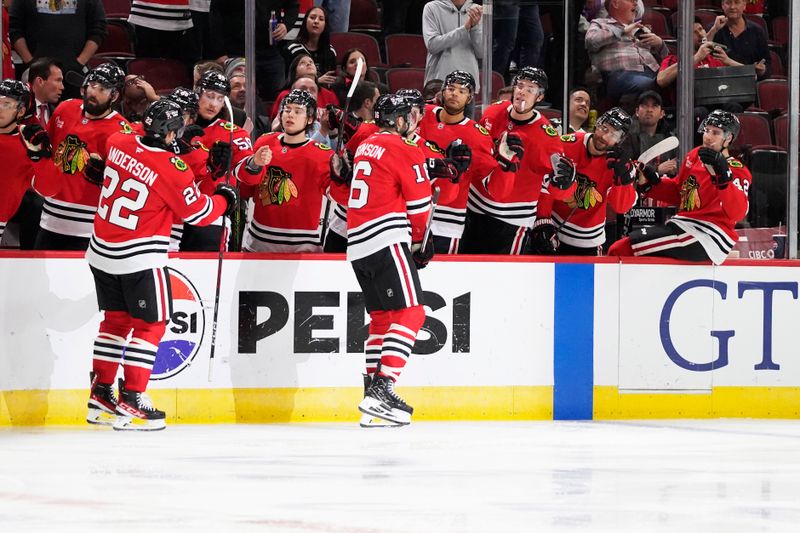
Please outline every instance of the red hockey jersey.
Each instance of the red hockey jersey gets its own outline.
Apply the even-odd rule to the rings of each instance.
[[[86,258],[91,266],[111,274],[125,274],[166,266],[170,236],[170,229],[175,213],[189,224],[201,226],[208,225],[223,214],[227,207],[225,199],[220,196],[208,196],[200,192],[187,165],[174,153],[144,145],[139,136],[115,134],[108,141],[109,148],[103,187]]]
[[[608,204],[616,213],[625,213],[635,204],[637,196],[633,183],[625,186],[614,185],[613,171],[608,168],[606,156],[592,156],[589,152],[587,144],[592,134],[582,133],[565,134],[561,139],[565,154],[575,163],[577,176],[576,182],[577,186],[572,188],[573,194],[565,200],[555,200],[549,195],[542,195],[538,208],[538,218],[552,217],[559,228],[558,237],[562,243],[581,248],[592,248],[602,245],[606,239],[605,232],[606,210]]]
[[[559,190],[550,191],[543,178],[552,172],[551,155],[563,151],[557,130],[551,125],[548,119],[535,110],[530,121],[523,122],[512,119],[510,115],[512,104],[508,102],[501,102],[488,107],[481,118],[481,123],[490,133],[495,142],[506,132],[516,134],[521,138],[524,148],[524,156],[510,192],[502,197],[494,194],[481,182],[473,183],[470,190],[468,208],[472,211],[490,216],[516,226],[531,227],[536,218],[539,198],[542,192],[554,194],[557,198],[564,197]]]
[[[424,155],[414,142],[392,133],[379,132],[360,144],[355,154],[353,176],[347,214],[348,240],[347,258],[351,261],[365,257],[393,244],[418,242],[422,240],[431,204],[431,185],[427,175]]]
[[[464,118],[461,122],[454,124],[446,124],[440,120],[441,107],[430,109],[426,108],[426,112],[418,128],[418,132],[421,137],[434,143],[444,151],[454,141],[458,139],[470,147],[472,154],[471,164],[460,180],[458,186],[458,194],[451,200],[446,202],[440,201],[434,213],[432,232],[437,236],[460,239],[464,228],[469,191],[471,183],[484,183],[483,187],[494,196],[503,197],[510,191],[514,181],[514,174],[505,172],[500,169],[494,157],[494,145],[489,133],[485,128],[469,118]]]
[[[262,173],[258,187],[247,187],[247,195],[253,196],[255,207],[253,218],[245,233],[243,249],[256,252],[322,252],[322,232],[327,211],[328,201],[325,195],[330,183],[330,171],[329,162],[332,152],[329,146],[310,140],[292,145],[284,142],[282,133],[272,133],[261,136],[254,147],[269,146],[272,151],[272,160]]]
[[[241,183],[249,185],[257,185],[260,181],[260,175],[247,172],[244,168],[248,157],[254,154],[251,140],[247,131],[221,119],[217,119],[204,129],[204,135],[194,140],[198,149],[189,156],[193,168],[196,172],[201,191],[211,194],[219,182],[224,181],[224,177],[220,180],[215,181],[204,171],[208,156],[208,151],[217,140],[227,143],[231,143],[231,132],[233,136],[233,144],[232,173]]]
[[[53,161],[64,175],[60,189],[45,199],[40,225],[44,229],[60,234],[86,238],[92,235],[92,227],[101,189],[84,178],[83,172],[90,154],[96,154],[106,160],[107,154],[106,144],[110,136],[118,132],[128,133],[132,131],[129,122],[118,113],[114,111],[102,119],[88,119],[83,112],[83,105],[81,99],[71,99],[61,103],[55,110],[48,124],[49,133],[53,149]]]
[[[706,168],[697,155],[699,147],[692,150],[686,155],[678,175],[673,178],[663,178],[660,184],[652,188],[646,196],[678,206],[678,213],[669,220],[697,239],[715,264],[721,264],[733,248],[738,240],[738,235],[734,228],[736,223],[745,217],[749,208],[748,193],[752,180],[751,173],[740,161],[732,157],[728,157],[728,164],[734,178],[731,184],[721,190],[714,185]]]

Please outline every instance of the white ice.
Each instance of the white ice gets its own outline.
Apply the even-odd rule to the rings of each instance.
[[[699,421],[467,423],[416,423],[403,429],[361,429],[354,425],[336,424],[171,426],[158,433],[118,433],[105,428],[65,429],[7,429],[0,431],[0,531],[152,531],[387,532],[630,531],[711,532],[800,531],[800,424],[792,421],[709,420]]]

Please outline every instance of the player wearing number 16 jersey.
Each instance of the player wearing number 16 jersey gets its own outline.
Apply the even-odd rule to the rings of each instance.
[[[409,424],[413,410],[394,391],[394,385],[410,355],[418,333],[425,319],[421,287],[417,270],[425,265],[432,255],[432,241],[424,251],[421,246],[431,207],[431,185],[427,175],[425,156],[415,143],[404,138],[410,126],[411,104],[405,99],[395,95],[383,95],[377,102],[375,108],[376,122],[381,130],[360,144],[355,154],[347,216],[347,254],[363,292],[367,310],[370,314],[369,335],[366,348],[368,361],[371,354],[381,354],[377,368],[368,366],[367,388],[359,409],[368,418],[361,423],[366,426],[373,416],[395,424]]]
[[[164,413],[154,408],[144,393],[170,313],[171,302],[169,278],[165,272],[171,225],[175,214],[190,224],[201,226],[209,224],[231,210],[237,202],[237,190],[225,184],[220,185],[213,196],[201,194],[188,167],[170,148],[184,124],[181,107],[175,103],[164,99],[153,103],[144,113],[144,136],[116,134],[109,139],[103,186],[86,257],[94,277],[99,307],[105,313],[94,346],[92,387],[89,402],[88,423],[108,424],[115,414],[114,429],[164,429]],[[124,384],[120,385],[120,397],[118,402],[113,392],[113,383],[119,364],[124,364]]]

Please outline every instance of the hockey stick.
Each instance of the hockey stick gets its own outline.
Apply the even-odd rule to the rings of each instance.
[[[208,381],[211,382],[213,373],[218,321],[219,305],[221,289],[221,282],[223,262],[223,256],[225,248],[226,231],[224,216],[223,217],[222,232],[219,249],[217,271],[214,306],[212,324],[212,330],[209,363]],[[228,162],[228,167],[226,171],[225,182],[229,186],[231,179],[232,156]],[[228,97],[225,95],[225,105],[229,115],[232,126],[233,115],[231,103]],[[233,146],[233,127],[230,128],[230,145]]]
[[[679,141],[677,137],[671,136],[664,139],[645,151],[636,160],[644,166],[654,159],[666,153],[676,149],[679,145]]]
[[[341,131],[339,131],[335,153],[339,155],[344,134],[344,123],[347,119],[351,102],[351,100],[362,74],[364,63],[362,59],[358,57],[355,74],[347,93],[345,103],[342,123],[340,126]]]
[[[420,250],[424,251],[426,248],[432,232],[432,224],[434,216],[435,209],[438,203],[440,192],[440,187],[436,186],[433,186],[433,190],[431,202],[431,209],[426,225]]]

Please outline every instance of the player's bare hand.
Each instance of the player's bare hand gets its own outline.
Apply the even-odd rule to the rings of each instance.
[[[336,71],[329,71],[324,74],[317,79],[318,83],[322,85],[329,85],[333,84],[336,80]]]
[[[282,23],[278,23],[276,27],[272,34],[273,39],[276,41],[282,40],[286,36],[288,32],[286,25]]]
[[[677,163],[676,159],[669,159],[659,164],[657,168],[657,172],[661,175],[667,174],[672,175],[677,171]]]
[[[272,156],[272,152],[269,146],[263,146],[254,152],[253,157],[254,163],[260,166],[267,166],[271,162]]]
[[[633,38],[633,34],[641,28],[643,27],[641,23],[634,22],[624,27],[623,31],[623,35],[629,38]]]
[[[641,43],[649,48],[654,49],[660,48],[663,44],[663,40],[658,36],[653,33],[645,33],[638,39]]]

